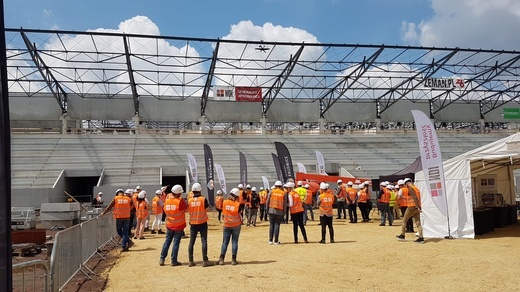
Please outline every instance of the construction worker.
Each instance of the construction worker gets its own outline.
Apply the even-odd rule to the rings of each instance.
[[[389,213],[393,214],[392,215],[392,218],[394,218],[394,213],[395,215],[394,209],[395,211],[395,206],[397,205],[396,200],[397,202],[397,196],[394,190],[396,188],[392,185],[388,185],[387,187],[389,191],[390,195],[389,204]]]
[[[137,201],[138,194],[142,191],[141,186],[137,186],[136,188],[132,190],[131,198],[133,203],[133,207],[131,211],[130,221],[130,225],[129,236],[131,236],[131,229],[136,227],[136,208],[135,208]]]
[[[163,186],[162,188],[161,186],[161,193],[162,191],[161,197],[161,201],[163,202],[163,206],[168,196],[168,188],[167,186]],[[164,212],[162,212],[161,221],[161,223],[166,221],[166,213]]]
[[[232,246],[232,260],[231,264],[234,265],[238,264],[237,260],[238,244],[239,237],[241,230],[242,219],[239,212],[240,202],[239,204],[238,197],[240,193],[239,188],[234,188],[230,191],[230,195],[223,203],[224,222],[223,233],[223,240],[221,248],[221,253],[219,258],[218,265],[224,265],[224,261],[228,246],[231,238]]]
[[[207,254],[207,247],[208,217],[207,212],[209,207],[209,203],[207,199],[201,195],[202,188],[200,183],[194,183],[191,189],[194,195],[193,197],[188,200],[188,209],[190,216],[190,239],[188,248],[189,258],[189,267],[192,267],[196,265],[194,261],[193,250],[196,239],[198,233],[200,233],[202,246],[203,268],[214,265],[209,260]]]
[[[223,194],[224,193],[220,190],[218,190],[217,193],[217,195],[215,199],[215,206],[218,213],[218,222],[221,223],[221,219],[223,204],[224,199]]]
[[[262,187],[260,187],[259,197],[260,199],[260,221],[264,221],[263,220],[267,221],[267,217],[266,202],[268,194],[268,190],[266,190]]]
[[[362,183],[358,185],[357,197],[358,195],[358,204],[362,217],[362,222],[369,222],[368,198],[365,188],[364,183]]]
[[[346,190],[347,188],[343,183],[341,179],[340,179],[338,180],[337,181],[338,187],[336,191],[336,195],[337,201],[336,200],[337,210],[337,218],[335,219],[341,219],[341,215],[343,212],[343,219],[346,219],[346,200],[347,194]]]
[[[122,189],[118,189],[114,198],[108,207],[102,212],[100,216],[104,215],[108,212],[113,208],[113,215],[116,220],[116,230],[118,234],[121,238],[122,250],[123,252],[128,251],[130,243],[128,232],[130,221],[130,213],[132,206],[132,201],[130,197],[126,196]]]
[[[314,221],[313,204],[313,194],[311,190],[310,191],[310,186],[309,184],[305,184],[305,188],[307,193],[305,198],[304,205],[305,212],[304,219],[304,224],[306,224],[306,221],[309,220],[307,214],[307,210],[310,211],[311,216],[311,220]]]
[[[358,196],[358,192],[353,187],[353,182],[349,181],[347,184],[346,193],[347,204],[350,222],[351,223],[357,223],[357,213],[356,209],[359,197]]]
[[[419,235],[418,239],[414,242],[420,243],[424,243],[423,232],[420,220],[421,206],[421,201],[420,192],[418,188],[414,186],[410,178],[404,179],[405,187],[402,188],[403,194],[407,199],[407,209],[405,213],[401,227],[401,234],[396,237],[400,240],[405,240],[406,221],[412,217],[415,222]]]
[[[394,191],[393,189],[396,199],[395,197],[395,202],[393,210],[394,214],[394,221],[395,219],[399,220],[400,218],[399,213],[400,215],[400,208],[398,200],[399,200],[398,194],[400,188],[398,184],[397,184],[395,185],[394,186]]]
[[[256,227],[256,223],[258,210],[260,202],[260,200],[256,187],[252,187],[251,192],[251,194],[249,200],[249,216],[247,224],[247,226],[254,225],[252,226]]]
[[[137,219],[136,230],[134,238],[135,239],[139,238],[141,241],[141,239],[145,239],[143,235],[145,227],[145,225],[148,215],[149,211],[148,210],[148,205],[145,199],[146,193],[145,191],[141,191],[138,195],[137,200],[137,202],[135,206],[136,210],[136,215]]]
[[[321,241],[318,243],[325,244],[325,239],[326,229],[328,226],[330,239],[330,243],[334,243],[334,231],[332,221],[333,223],[333,209],[334,197],[333,193],[329,189],[329,185],[323,182],[320,185],[320,194],[317,200],[317,203],[319,207],[320,216],[321,234]]]
[[[172,197],[165,200],[164,207],[164,211],[166,215],[166,237],[161,252],[159,265],[163,266],[166,257],[168,253],[168,250],[173,239],[173,244],[171,256],[171,266],[180,266],[181,264],[177,259],[181,240],[184,234],[184,229],[186,226],[185,212],[187,208],[185,200],[181,198],[181,194],[184,192],[182,186],[178,185],[174,185],[172,188]]]
[[[399,205],[401,212],[401,216],[403,216],[403,218],[407,208],[407,198],[405,194],[408,190],[402,190],[405,188],[404,184],[404,180],[398,180],[398,184],[400,188],[398,192],[398,199],[397,201]],[[414,229],[413,228],[413,219],[411,218],[406,221],[406,233],[415,233]]]
[[[95,203],[94,205],[98,206],[102,206],[104,202],[104,200],[102,198],[103,194],[102,192],[98,192],[98,193],[94,201]]]
[[[152,200],[152,215],[154,215],[154,220],[152,224],[152,227],[151,234],[155,234],[157,233],[162,234],[166,233],[162,231],[161,226],[161,221],[163,214],[163,207],[164,203],[161,199],[161,195],[164,193],[160,190],[156,190],[156,194]]]
[[[244,217],[245,200],[244,193],[244,188],[243,184],[238,184],[237,188],[239,189],[239,198],[240,209],[239,211],[241,215],[242,221]]]
[[[251,202],[252,190],[252,186],[248,184],[246,186],[246,191],[242,194],[244,195],[245,209],[245,217],[249,227],[250,216]]]
[[[389,209],[390,193],[389,189],[387,188],[388,184],[387,182],[382,182],[380,186],[381,186],[381,188],[378,197],[378,210],[380,211],[381,215],[381,222],[379,226],[385,226],[387,217],[389,221],[389,225],[392,226],[393,221],[393,217]]]
[[[283,220],[285,211],[287,204],[287,198],[283,189],[283,185],[281,181],[276,181],[273,189],[269,195],[266,202],[266,206],[268,207],[269,220],[270,224],[269,233],[269,244],[271,245],[274,243],[276,245],[282,244],[279,240],[280,225]],[[274,242],[272,241],[274,236]]]
[[[308,243],[307,236],[303,220],[304,212],[303,205],[299,193],[294,190],[294,182],[289,182],[285,185],[287,185],[288,199],[288,204],[291,216],[291,220],[293,223],[293,227],[294,243],[298,244],[298,226],[299,226],[305,243]]]

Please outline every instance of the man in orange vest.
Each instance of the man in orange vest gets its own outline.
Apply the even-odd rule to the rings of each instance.
[[[233,188],[230,192],[230,196],[223,203],[224,224],[223,231],[223,240],[221,248],[221,253],[217,265],[224,265],[224,261],[228,246],[231,238],[232,246],[232,260],[231,264],[234,265],[238,264],[237,260],[238,244],[239,237],[241,230],[242,220],[241,216],[239,212],[240,204],[238,201],[238,197],[240,192],[238,188]]]
[[[269,220],[270,224],[269,233],[269,244],[271,245],[274,243],[276,245],[282,244],[279,239],[280,226],[284,218],[284,214],[287,204],[287,198],[283,189],[283,185],[281,181],[275,181],[275,189],[272,190],[267,199],[266,204],[268,208]],[[272,241],[274,236],[274,242]]]
[[[294,182],[287,182],[288,200],[288,204],[291,216],[291,221],[293,221],[293,227],[294,243],[298,244],[298,226],[299,226],[303,236],[304,242],[308,243],[306,231],[305,229],[303,215],[304,217],[304,210],[302,202],[299,193],[294,190]]]
[[[329,230],[330,242],[334,244],[334,231],[332,221],[333,223],[333,209],[334,197],[333,193],[329,191],[329,185],[323,182],[320,185],[321,194],[318,196],[317,203],[319,207],[320,216],[321,234],[321,241],[318,243],[325,244],[325,240],[326,228],[328,227]]]
[[[161,195],[164,193],[160,190],[156,190],[156,195],[152,200],[152,215],[154,215],[154,220],[152,224],[152,227],[151,234],[156,234],[156,229],[158,234],[163,234],[166,233],[162,231],[161,226],[161,221],[163,213],[163,207],[164,203],[161,199]]]
[[[265,217],[265,221],[267,221],[267,217],[266,202],[268,194],[268,191],[266,190],[262,187],[260,187],[259,197],[260,199],[260,221],[263,221]]]
[[[398,183],[399,189],[397,197],[398,197],[398,204],[401,211],[401,215],[403,218],[407,208],[407,198],[405,194],[403,194],[408,192],[408,190],[402,190],[405,188],[404,184],[404,180],[398,180]],[[410,218],[406,221],[406,233],[415,233],[413,226],[413,220],[414,219]]]
[[[189,267],[195,266],[193,255],[193,250],[196,239],[198,233],[200,233],[202,245],[203,267],[213,266],[213,263],[209,261],[207,254],[207,248],[208,218],[207,211],[209,207],[209,202],[205,197],[201,195],[202,188],[200,183],[194,183],[192,187],[193,197],[188,200],[188,211],[190,215],[190,239],[188,248],[189,256]]]
[[[356,210],[359,197],[358,196],[356,189],[353,188],[353,182],[349,181],[347,184],[346,193],[347,206],[349,215],[350,223],[357,223],[357,212]]]
[[[216,194],[217,194],[216,198],[215,199],[215,207],[218,213],[218,220],[220,224],[221,222],[221,218],[224,199],[222,190],[218,190]]]
[[[390,195],[390,191],[387,187],[388,183],[384,182],[380,184],[381,188],[378,197],[378,209],[380,212],[381,218],[381,222],[379,226],[385,226],[387,217],[388,217],[389,222],[389,226],[392,226],[393,220],[393,216],[389,209]]]
[[[310,191],[310,186],[309,184],[305,184],[304,188],[305,188],[307,193],[305,197],[304,204],[304,224],[306,224],[306,221],[309,220],[307,214],[307,210],[310,211],[311,216],[311,220],[314,221],[313,204],[313,194],[311,190]]]
[[[420,190],[412,183],[411,179],[407,178],[404,180],[405,186],[402,190],[407,199],[407,209],[405,213],[401,227],[401,234],[396,237],[400,240],[405,240],[406,221],[412,217],[415,222],[419,235],[418,239],[414,242],[420,243],[424,243],[423,232],[420,220],[421,206]]]
[[[238,200],[240,205],[240,209],[239,211],[242,217],[242,221],[244,217],[245,201],[245,191],[242,189],[244,188],[243,184],[239,184],[237,187],[239,190],[239,196]]]
[[[170,246],[173,239],[173,245],[171,257],[171,266],[179,266],[182,264],[177,259],[181,239],[183,236],[186,225],[185,214],[187,207],[185,200],[180,197],[183,192],[183,188],[179,185],[174,185],[172,188],[173,197],[167,199],[164,204],[164,211],[166,215],[166,238],[161,251],[160,260],[159,264],[163,266]]]
[[[362,217],[362,221],[360,222],[369,222],[369,218],[368,201],[369,199],[366,192],[364,183],[362,183],[358,185],[357,197],[358,195],[358,206],[360,210]]]
[[[337,200],[336,202],[337,208],[337,218],[335,219],[341,219],[342,212],[343,214],[343,219],[346,219],[346,198],[347,196],[346,187],[343,183],[341,179],[339,179],[338,181],[337,179],[338,188],[336,192],[336,196]]]
[[[130,212],[133,204],[131,198],[125,195],[125,194],[121,188],[116,191],[116,195],[110,204],[101,214],[101,216],[108,212],[113,208],[113,215],[116,220],[116,229],[118,234],[122,239],[122,251],[128,251],[130,243],[129,236]]]

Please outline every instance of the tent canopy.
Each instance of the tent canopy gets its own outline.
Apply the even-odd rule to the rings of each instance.
[[[380,176],[380,181],[384,181],[395,182],[401,179],[408,178],[412,178],[410,179],[415,180],[415,174],[420,171],[422,170],[422,166],[421,157],[419,156],[413,163],[401,170],[395,173],[387,175]]]

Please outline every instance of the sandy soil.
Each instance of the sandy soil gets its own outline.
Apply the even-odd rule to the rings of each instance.
[[[147,234],[145,240],[135,240],[135,244],[131,251],[120,254],[114,266],[109,270],[106,291],[152,291],[156,289],[163,291],[266,291],[270,290],[291,291],[336,291],[340,290],[363,291],[520,291],[519,265],[520,261],[520,224],[505,227],[473,240],[462,240],[428,239],[425,244],[414,243],[415,237],[408,234],[407,241],[399,243],[395,237],[399,233],[401,220],[396,220],[393,226],[378,226],[378,222],[350,224],[345,220],[334,219],[336,243],[329,244],[319,244],[320,228],[317,221],[309,221],[306,227],[310,243],[293,244],[292,224],[281,226],[281,246],[268,245],[268,222],[261,222],[255,227],[243,226],[239,243],[238,266],[230,266],[231,246],[229,246],[226,265],[202,268],[200,238],[195,245],[195,260],[198,266],[187,268],[188,238],[181,241],[179,260],[184,265],[179,267],[159,266],[159,256],[165,236]],[[212,261],[218,260],[222,239],[222,227],[212,213],[208,238],[208,255]]]

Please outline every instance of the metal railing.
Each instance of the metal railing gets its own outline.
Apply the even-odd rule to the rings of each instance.
[[[46,261],[42,260],[33,260],[28,262],[20,263],[16,264],[12,266],[13,284],[13,291],[17,292],[18,291],[43,291],[47,292],[50,291],[50,278],[49,267]],[[41,283],[40,278],[43,278],[43,286]],[[40,271],[43,270],[43,273],[38,272],[36,271]],[[32,271],[31,275],[27,274]],[[32,276],[32,280],[26,281],[31,278]]]
[[[80,271],[87,277],[91,279],[90,275],[95,273],[86,264],[92,258],[97,255],[104,259],[105,255],[101,249],[105,247],[110,243],[117,243],[113,238],[115,227],[115,221],[111,213],[92,219],[70,228],[61,231],[56,234],[50,262],[51,287],[52,291],[61,291],[66,284]]]

